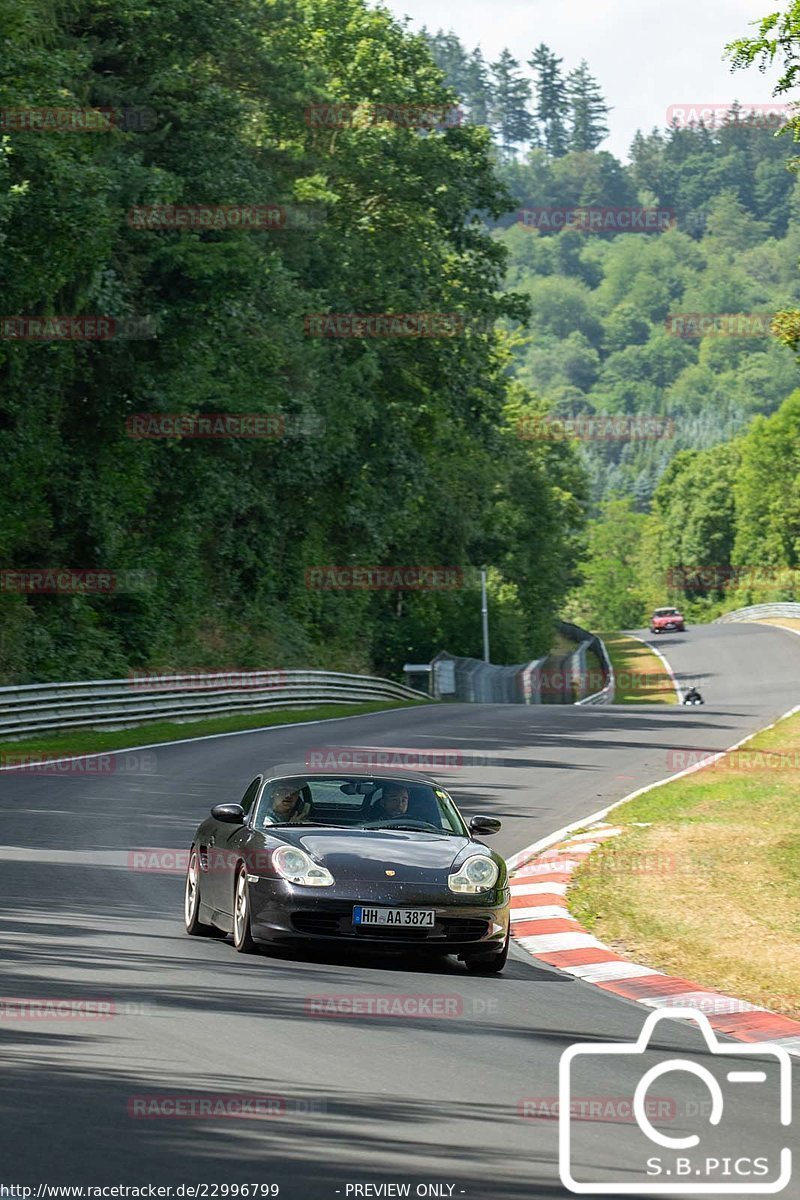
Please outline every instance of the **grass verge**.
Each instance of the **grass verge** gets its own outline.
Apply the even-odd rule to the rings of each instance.
[[[642,642],[637,639],[618,633],[600,635],[606,647],[614,669],[616,682],[615,703],[626,704],[673,704],[677,702],[676,693],[670,677],[661,660]]]
[[[20,740],[0,742],[0,766],[4,765],[6,757],[26,754],[63,756],[101,752],[181,739],[273,727],[302,721],[323,720],[419,706],[426,701],[389,701],[357,704],[327,704],[300,710],[294,709],[198,719],[193,721],[171,722],[147,722],[132,728],[104,731],[82,729],[66,730]]]
[[[567,893],[570,909],[588,930],[635,961],[800,1019],[800,714],[787,718],[705,769],[654,790],[616,809],[608,819],[626,828],[624,833],[590,856]]]

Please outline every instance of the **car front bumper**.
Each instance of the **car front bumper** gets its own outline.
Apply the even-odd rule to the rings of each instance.
[[[262,942],[300,943],[313,941],[388,949],[415,949],[457,954],[471,950],[501,948],[508,934],[510,901],[508,889],[503,888],[484,895],[458,896],[440,888],[398,884],[389,888],[368,883],[358,887],[339,885],[323,889],[298,886],[285,881],[250,877],[249,889],[251,929],[254,940]],[[371,906],[434,909],[434,927],[422,928],[382,926],[354,926],[353,907],[364,904]]]

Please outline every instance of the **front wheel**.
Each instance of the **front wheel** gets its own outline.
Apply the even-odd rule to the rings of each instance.
[[[468,972],[481,975],[492,975],[501,973],[506,965],[510,943],[510,931],[506,936],[502,950],[493,952],[491,954],[471,955],[464,959],[465,966]]]
[[[200,891],[201,871],[198,851],[193,846],[190,855],[185,884],[184,907],[185,928],[188,934],[195,936],[216,936],[217,930],[212,926],[206,924],[199,920],[201,895]]]
[[[255,943],[253,939],[251,930],[249,893],[246,868],[242,866],[237,874],[234,901],[234,917],[233,936],[235,949],[241,953],[252,953],[255,949]]]

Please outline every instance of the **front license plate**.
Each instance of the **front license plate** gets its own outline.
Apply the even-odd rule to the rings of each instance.
[[[379,925],[418,928],[430,928],[434,926],[435,911],[427,909],[384,908],[363,906],[355,906],[353,912],[353,924],[358,925]]]

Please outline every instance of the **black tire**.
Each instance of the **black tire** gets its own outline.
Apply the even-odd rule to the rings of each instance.
[[[510,944],[510,931],[506,936],[502,949],[488,954],[466,956],[463,960],[468,973],[483,975],[493,975],[501,973],[506,965]]]
[[[201,873],[198,850],[192,846],[188,863],[184,892],[184,920],[186,931],[189,935],[210,937],[218,936],[218,932],[214,926],[206,924],[199,920],[201,904]]]
[[[246,955],[255,952],[256,946],[252,936],[250,915],[249,892],[246,869],[242,864],[237,872],[234,893],[233,936],[235,950]]]

